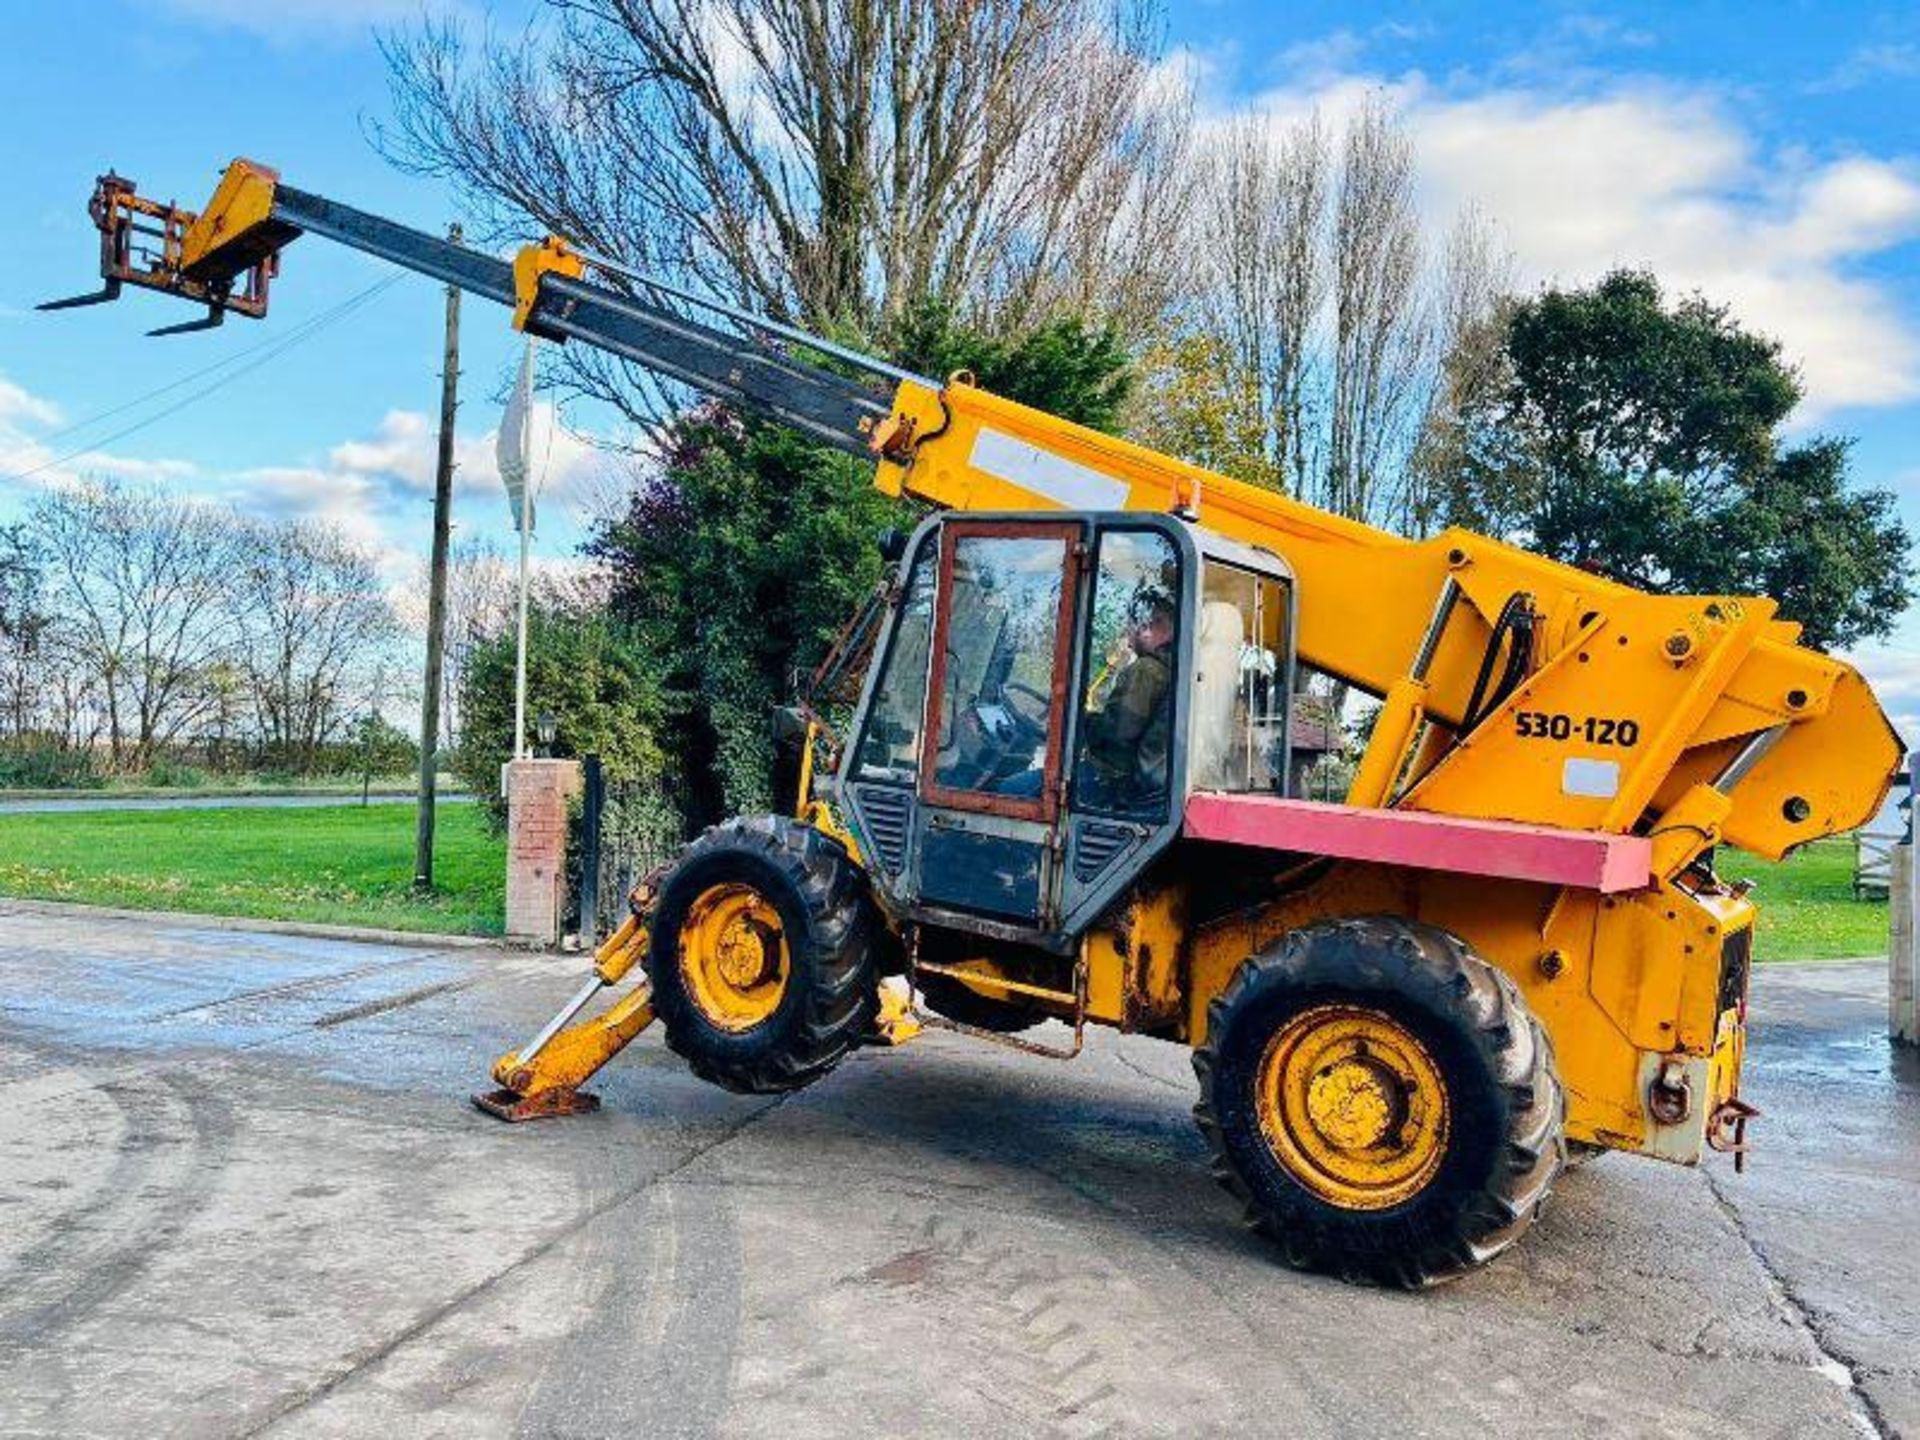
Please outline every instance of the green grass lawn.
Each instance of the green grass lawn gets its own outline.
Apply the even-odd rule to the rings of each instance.
[[[349,776],[295,777],[276,775],[210,775],[191,771],[165,784],[155,784],[149,773],[108,777],[94,784],[56,788],[0,786],[0,800],[73,799],[77,800],[247,797],[269,795],[314,795],[358,798],[364,788],[374,794],[413,794],[418,786],[416,774],[373,775],[369,780]],[[454,778],[443,773],[437,779],[438,791],[444,796],[461,788]]]
[[[436,894],[422,899],[411,893],[415,814],[411,805],[0,814],[0,894],[124,907],[357,925],[445,933],[499,934],[503,926],[504,842],[486,835],[477,806],[451,804],[438,810],[435,855]]]
[[[1889,941],[1889,906],[1885,900],[1855,900],[1852,887],[1854,843],[1850,836],[1810,844],[1784,862],[1774,864],[1732,850],[1721,851],[1717,867],[1723,879],[1751,878],[1757,885],[1752,897],[1760,909],[1755,955],[1759,962],[1885,955]]]
[[[437,894],[425,900],[411,894],[414,811],[410,805],[0,814],[0,894],[128,907],[349,924],[445,933],[499,934],[503,923],[503,842],[485,834],[476,806],[448,805],[439,814],[436,853]],[[1754,879],[1761,917],[1755,955],[1762,961],[1824,959],[1885,954],[1889,912],[1885,901],[1855,901],[1852,892],[1853,841],[1843,838],[1811,845],[1783,864],[1770,864],[1730,850],[1720,853],[1723,877]]]

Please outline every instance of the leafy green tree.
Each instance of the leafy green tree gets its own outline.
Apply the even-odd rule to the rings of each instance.
[[[664,709],[651,660],[635,632],[614,617],[537,605],[529,611],[527,683],[529,721],[544,710],[556,718],[554,754],[563,758],[599,754],[609,782],[657,780],[663,767],[659,737]],[[500,795],[500,768],[513,754],[515,635],[509,633],[477,643],[462,673],[460,701],[464,722],[459,746],[452,757],[453,773],[481,801],[495,825],[505,822],[504,801]]]
[[[898,513],[872,486],[870,467],[770,426],[743,426],[722,410],[709,406],[677,422],[662,470],[637,488],[623,517],[601,529],[587,546],[613,579],[612,610],[634,633],[660,682],[669,742],[693,824],[709,823],[723,814],[768,808],[771,796],[769,715],[787,693],[793,668],[816,662],[857,600],[878,578],[881,561],[873,539]]]
[[[1014,336],[996,336],[959,322],[950,308],[929,303],[912,308],[892,330],[889,347],[900,365],[938,379],[962,370],[971,372],[980,387],[1099,430],[1117,431],[1135,379],[1121,334],[1110,326],[1092,327],[1080,317],[1060,316]]]
[[[407,775],[418,769],[418,740],[376,712],[368,711],[352,719],[337,739],[315,746],[300,770],[269,768],[269,773],[391,777]]]
[[[586,547],[612,581],[612,612],[633,629],[660,680],[666,745],[691,824],[704,825],[726,814],[767,809],[773,797],[770,711],[790,696],[795,675],[813,667],[882,570],[876,540],[883,530],[912,524],[913,514],[872,488],[872,465],[804,441],[783,428],[742,422],[722,407],[708,404],[683,416],[668,432],[668,450],[657,471],[637,486],[623,515],[602,527]],[[1062,318],[1015,337],[992,338],[931,307],[914,310],[901,324],[889,349],[896,362],[937,375],[965,367],[988,389],[1092,425],[1112,428],[1126,399],[1129,377],[1124,349],[1113,333]]]
[[[1143,380],[1133,434],[1147,445],[1218,473],[1276,490],[1286,489],[1286,465],[1270,453],[1266,429],[1258,422],[1261,400],[1258,380],[1234,360],[1227,344],[1216,335],[1199,332],[1158,338],[1143,349],[1140,364]]]
[[[1783,450],[1778,431],[1802,395],[1777,343],[1744,330],[1726,309],[1695,295],[1669,306],[1651,274],[1619,270],[1588,289],[1552,289],[1506,307],[1497,318],[1499,362],[1470,392],[1437,444],[1458,463],[1442,484],[1442,511],[1451,522],[1506,536],[1539,551],[1645,588],[1686,592],[1770,594],[1816,645],[1835,646],[1889,633],[1913,593],[1906,562],[1911,542],[1886,491],[1851,491],[1846,484],[1847,441],[1823,436]]]
[[[1717,561],[1724,579],[1714,589],[1733,592],[1758,577],[1753,589],[1782,599],[1785,617],[1801,621],[1812,643],[1837,646],[1888,634],[1914,596],[1908,533],[1897,516],[1895,495],[1885,490],[1849,491],[1846,480],[1850,439],[1819,437],[1781,452],[1751,483],[1750,489],[1719,515],[1716,534],[1701,557],[1701,574],[1712,575]]]

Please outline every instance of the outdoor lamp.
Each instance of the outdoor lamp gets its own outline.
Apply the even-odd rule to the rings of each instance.
[[[537,742],[543,755],[550,756],[557,729],[556,719],[552,712],[543,710],[537,715],[535,725]]]

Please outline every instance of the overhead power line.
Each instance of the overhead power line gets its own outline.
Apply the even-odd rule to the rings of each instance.
[[[6,482],[19,482],[86,456],[173,415],[282,356],[353,312],[405,277],[396,274],[379,281],[280,336],[258,344],[153,389],[140,396],[55,432],[46,439],[55,439],[90,428],[104,420],[136,408],[191,383],[226,369],[207,385],[158,410],[99,439],[6,477]]]

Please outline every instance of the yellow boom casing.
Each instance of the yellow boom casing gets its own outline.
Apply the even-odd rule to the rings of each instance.
[[[1722,772],[1754,737],[1786,727],[1741,779],[1716,838],[1774,860],[1799,844],[1865,824],[1885,797],[1901,752],[1898,738],[1854,668],[1796,645],[1798,627],[1773,620],[1773,602],[1744,597],[1654,596],[1461,529],[1411,541],[954,382],[937,391],[907,381],[894,398],[902,429],[923,436],[905,461],[881,458],[876,482],[882,490],[958,510],[1104,508],[1164,511],[1180,502],[1207,528],[1283,555],[1297,578],[1299,661],[1377,696],[1406,678],[1445,581],[1455,579],[1465,600],[1440,638],[1420,699],[1424,719],[1443,730],[1459,723],[1499,611],[1513,593],[1528,593],[1545,621],[1538,666],[1506,704],[1424,775],[1400,803],[1410,809],[1623,834]],[[1609,794],[1567,785],[1566,762],[1599,752],[1617,767]],[[1520,744],[1517,714],[1548,716],[1549,733]],[[1569,717],[1568,734],[1556,739],[1558,715]]]
[[[279,249],[291,237],[270,227],[275,191],[279,178],[277,170],[245,159],[237,159],[226,168],[207,206],[189,223],[182,238],[179,268],[194,276],[212,260],[228,275],[246,268]]]
[[[516,254],[513,264],[515,295],[512,323],[515,329],[523,331],[538,299],[541,281],[550,273],[578,279],[584,272],[584,263],[579,254],[562,238],[550,235],[540,243],[522,247]]]

